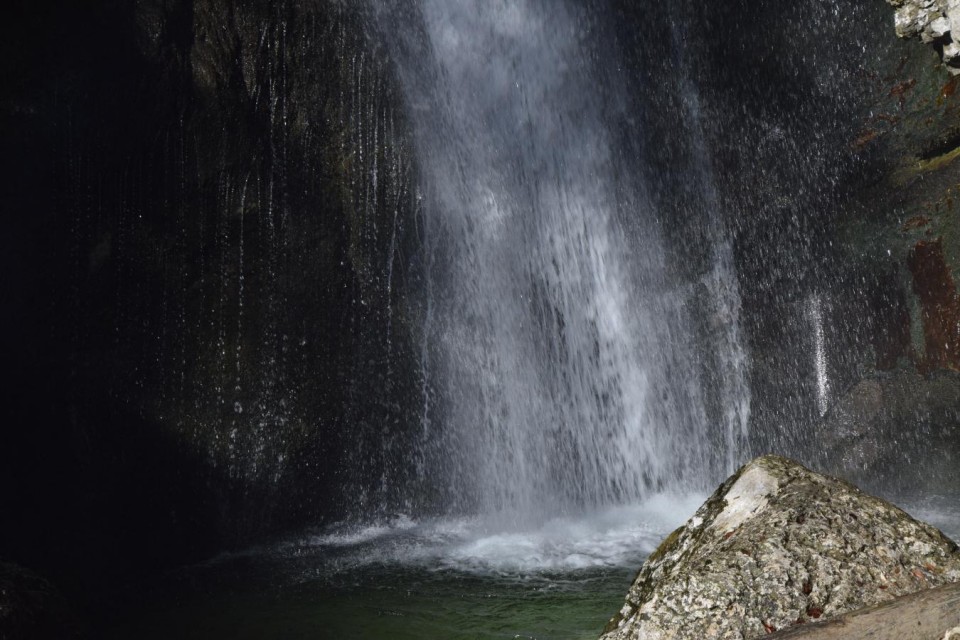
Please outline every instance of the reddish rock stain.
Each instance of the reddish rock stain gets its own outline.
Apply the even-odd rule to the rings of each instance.
[[[912,275],[914,292],[920,302],[924,339],[925,355],[916,362],[919,370],[924,373],[939,369],[960,370],[960,304],[954,280],[946,263],[941,237],[934,240],[920,240],[907,256],[907,265]]]
[[[947,98],[953,96],[956,91],[958,83],[958,75],[952,78],[941,88],[940,95],[943,98]]]
[[[931,221],[930,217],[923,215],[916,215],[907,220],[902,227],[903,231],[907,231],[929,225]]]
[[[866,129],[860,133],[858,137],[851,144],[852,148],[857,149],[861,149],[874,139],[878,137],[879,133],[875,130],[871,129]]]
[[[897,84],[891,88],[889,94],[891,97],[898,96],[903,96],[916,85],[916,79],[911,78]]]

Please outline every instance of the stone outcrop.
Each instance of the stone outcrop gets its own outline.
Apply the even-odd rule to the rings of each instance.
[[[956,462],[960,437],[960,374],[952,371],[937,371],[925,376],[908,369],[875,374],[860,381],[840,396],[814,432],[822,448],[820,466],[870,489],[902,493],[914,491],[940,493],[960,482],[960,471]]]
[[[23,150],[16,167],[4,165],[9,189],[0,198],[11,222],[4,251],[17,290],[43,292],[35,296],[3,293],[14,313],[3,335],[12,337],[6,360],[16,371],[5,420],[0,442],[0,523],[0,551],[51,576],[88,557],[93,565],[77,572],[100,579],[108,562],[122,568],[136,555],[137,569],[195,559],[363,503],[380,506],[395,498],[379,487],[400,487],[405,480],[382,482],[384,425],[389,425],[391,453],[400,454],[418,434],[406,413],[421,411],[413,337],[419,311],[408,305],[406,258],[414,252],[415,195],[409,136],[387,60],[368,39],[356,2],[145,1],[121,10],[107,5],[51,12],[41,27],[36,7],[24,5],[20,28],[3,40],[21,53],[3,60],[25,82],[10,83],[0,105],[6,147]],[[77,524],[73,535],[44,545],[63,520]],[[47,34],[57,34],[54,57]]]
[[[953,35],[960,32],[960,0],[888,0],[889,3],[896,7],[895,26],[897,35],[902,38],[919,37],[923,42],[935,45],[940,48],[943,61],[954,75],[960,73],[960,47]]]
[[[960,552],[957,545],[931,526],[921,523],[891,504],[865,494],[843,481],[817,474],[783,457],[765,456],[748,463],[721,486],[683,527],[671,534],[645,563],[627,594],[626,602],[606,628],[602,640],[714,638],[752,638],[792,626],[825,619],[923,589],[960,580]]]

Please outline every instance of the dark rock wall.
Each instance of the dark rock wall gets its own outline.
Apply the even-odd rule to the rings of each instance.
[[[59,576],[71,567],[102,563],[123,572],[196,557],[301,523],[397,508],[407,477],[392,461],[402,456],[421,401],[414,338],[419,311],[404,302],[417,277],[416,196],[405,125],[386,60],[365,38],[361,18],[347,5],[334,2],[157,1],[135,3],[15,3],[4,23],[3,159],[4,259],[4,340],[9,387],[0,442],[0,520],[0,553]]]
[[[808,460],[818,451],[814,426],[836,397],[873,366],[866,353],[904,293],[886,281],[896,265],[881,247],[864,248],[850,241],[844,230],[874,206],[872,185],[882,173],[883,153],[862,146],[864,122],[886,124],[879,107],[899,80],[890,77],[905,55],[917,57],[891,35],[891,10],[881,2],[803,3],[776,8],[753,1],[712,11],[704,30],[719,35],[702,79],[711,113],[709,136],[718,161],[725,213],[737,235],[737,266],[742,286],[744,317],[752,363],[753,404],[751,433],[756,451],[803,452]],[[818,345],[825,357],[817,362]]]
[[[928,393],[944,393],[949,385],[936,372],[956,369],[958,319],[955,281],[960,249],[953,220],[960,170],[955,162],[960,115],[956,80],[942,62],[938,47],[895,37],[894,8],[882,0],[796,3],[783,6],[752,0],[704,5],[690,2],[653,6],[614,1],[620,20],[620,43],[634,81],[635,111],[643,121],[638,147],[653,160],[652,188],[660,205],[677,280],[693,280],[710,268],[710,238],[718,226],[706,224],[691,173],[700,152],[707,156],[717,190],[722,230],[733,237],[742,308],[741,321],[750,364],[752,453],[779,451],[861,479],[892,475],[888,464],[918,459],[926,442],[950,442],[931,433],[947,433],[960,418],[946,395],[936,411],[923,411]],[[886,457],[886,467],[873,461],[822,459],[824,444],[832,441],[830,413],[860,381],[918,374],[939,380],[916,394],[914,407],[897,415],[902,434],[888,433],[887,447],[891,452],[909,440],[911,452]],[[700,118],[691,123],[688,92],[695,85]],[[898,412],[883,397],[879,399],[881,411]],[[691,141],[691,126],[703,139]],[[824,357],[817,363],[818,341]]]

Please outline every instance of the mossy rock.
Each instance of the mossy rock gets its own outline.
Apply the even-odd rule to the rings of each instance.
[[[892,504],[866,494],[846,482],[814,472],[786,458],[769,455],[754,459],[725,481],[687,523],[670,537],[645,563],[627,594],[625,605],[606,627],[602,640],[653,639],[754,638],[779,629],[824,619],[934,586],[960,580],[960,549],[937,529],[916,520]]]

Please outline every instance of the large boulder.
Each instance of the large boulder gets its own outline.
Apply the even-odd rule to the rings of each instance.
[[[891,504],[865,494],[846,482],[815,473],[786,458],[766,456],[753,460],[724,482],[685,525],[670,535],[643,565],[619,613],[607,624],[602,640],[653,639],[752,638],[786,627],[830,617],[930,587],[960,580],[960,549],[937,529],[918,521]]]

